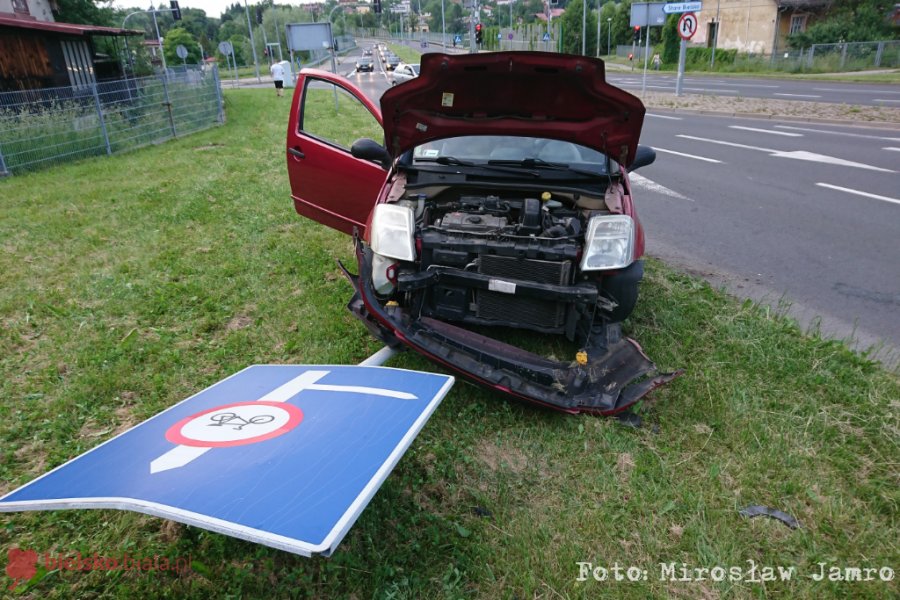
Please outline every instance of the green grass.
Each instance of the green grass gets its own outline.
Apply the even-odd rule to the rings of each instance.
[[[387,43],[389,49],[397,55],[402,62],[409,64],[418,64],[421,59],[421,52],[406,45],[394,43]]]
[[[480,598],[580,597],[890,598],[900,593],[897,582],[818,583],[807,577],[817,563],[898,569],[898,380],[837,343],[802,336],[794,324],[763,308],[729,299],[706,284],[651,260],[639,305],[627,329],[664,370],[683,366],[687,373],[640,406],[646,426],[636,431],[602,418],[564,416],[510,402],[461,382],[456,385],[331,559],[309,559],[154,518],[107,510],[0,514],[0,563],[9,547],[82,554],[191,556],[193,569],[187,574],[40,571],[33,582],[6,593],[10,578],[0,578],[5,593],[20,598]],[[6,492],[251,363],[356,363],[380,347],[343,307],[350,293],[333,260],[353,262],[349,239],[295,215],[290,201],[283,142],[289,102],[264,90],[227,91],[227,125],[130,154],[86,161],[0,182],[0,484]],[[802,575],[789,583],[660,582],[659,561],[701,567],[746,565],[749,559],[765,565],[795,566]],[[577,561],[648,569],[646,583],[577,581]],[[795,532],[764,516],[749,521],[736,513],[747,504],[773,505],[797,517],[803,526]],[[431,364],[408,352],[392,360],[390,365],[431,371]]]

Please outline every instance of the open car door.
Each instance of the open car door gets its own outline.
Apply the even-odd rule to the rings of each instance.
[[[314,69],[300,71],[293,99],[287,137],[287,163],[292,196],[297,213],[348,234],[356,228],[364,235],[367,220],[387,176],[385,168],[377,163],[352,157],[350,150],[353,142],[361,138],[369,138],[384,143],[381,113],[377,106],[357,88],[338,75]]]

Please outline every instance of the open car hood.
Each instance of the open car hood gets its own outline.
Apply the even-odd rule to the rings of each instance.
[[[645,112],[642,102],[636,97],[605,82],[605,62],[594,58],[538,52],[499,52],[493,53],[454,55],[431,53],[422,56],[420,76],[386,91],[380,100],[388,151],[395,156],[429,141],[448,137],[474,135],[499,135],[541,137],[573,142],[602,152],[627,167],[634,159]]]

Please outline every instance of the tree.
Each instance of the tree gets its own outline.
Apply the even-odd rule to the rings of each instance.
[[[662,32],[663,42],[663,51],[661,57],[663,63],[668,64],[674,64],[678,62],[680,50],[680,43],[681,39],[677,25],[680,18],[680,14],[673,14],[668,16]]]
[[[182,59],[177,54],[176,50],[179,45],[184,46],[188,51],[188,55],[184,62],[191,64],[199,64],[201,61],[201,54],[197,39],[186,30],[182,28],[178,27],[168,31],[164,37],[163,50],[168,65],[178,65],[182,63]]]
[[[586,40],[585,47],[587,54],[592,55],[596,44],[596,29],[597,25],[596,16],[592,11],[588,13],[583,33],[582,29],[584,0],[571,0],[560,20],[562,31],[562,46],[563,52],[571,54],[581,54],[582,44],[582,35]]]
[[[894,3],[883,0],[845,0],[835,4],[825,18],[814,23],[807,30],[790,36],[787,41],[793,48],[806,47],[818,43],[832,43],[891,40],[900,38],[900,27],[893,25],[890,19],[894,11]]]
[[[109,26],[121,26],[121,21],[117,24],[113,22],[113,17],[114,11],[108,7],[98,7],[94,0],[57,0],[56,5],[59,9],[54,11],[56,20],[60,22],[78,24],[98,25]]]

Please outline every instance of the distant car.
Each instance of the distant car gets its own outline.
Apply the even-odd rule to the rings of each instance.
[[[372,56],[373,52],[371,49],[367,49],[363,50],[363,56]]]
[[[413,65],[401,63],[394,69],[392,76],[392,85],[410,80],[418,76],[420,67],[418,64]]]
[[[534,52],[501,52],[463,55],[423,54],[419,76],[384,92],[378,105],[344,77],[320,70],[301,70],[289,117],[285,156],[295,211],[353,237],[359,275],[344,271],[355,292],[348,307],[374,335],[391,347],[407,347],[497,393],[567,412],[619,413],[679,373],[659,373],[637,343],[621,335],[621,323],[633,312],[643,271],[644,233],[635,208],[630,173],[655,161],[654,149],[638,144],[646,109],[638,98],[606,82],[603,62],[593,58]],[[567,356],[546,346],[563,343],[563,337],[573,343]]]
[[[385,63],[385,69],[388,70],[394,71],[401,62],[399,58],[395,55],[391,55],[386,58]]]
[[[374,63],[371,57],[367,57],[363,56],[358,59],[356,63],[356,72],[374,72]]]

